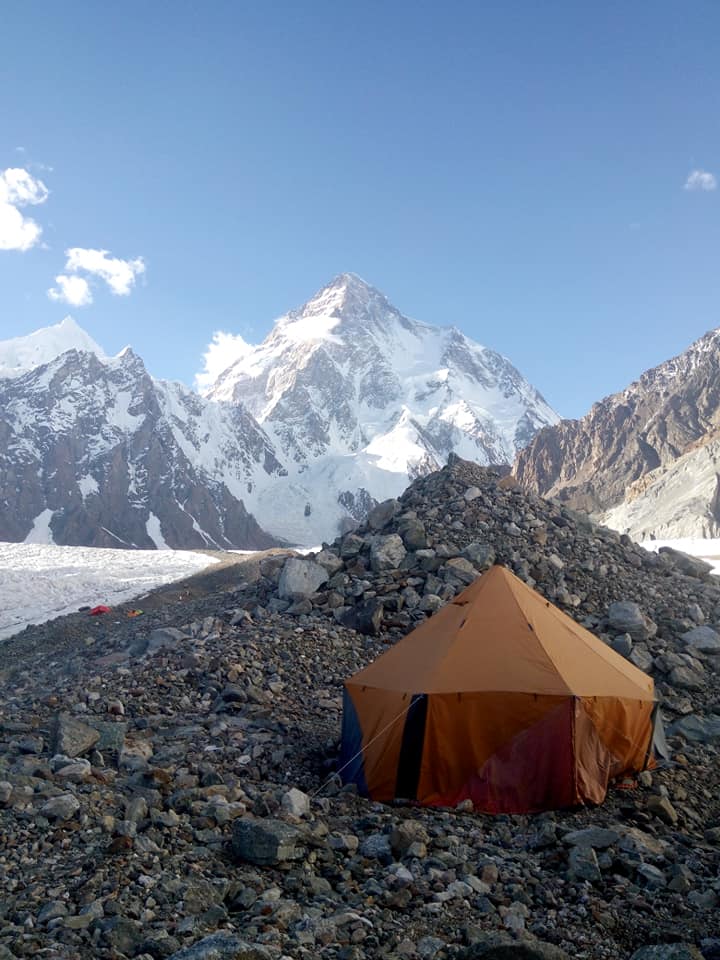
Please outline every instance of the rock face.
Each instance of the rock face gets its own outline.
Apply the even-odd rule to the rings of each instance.
[[[411,479],[441,467],[451,451],[482,463],[509,463],[540,427],[557,421],[557,415],[505,357],[468,339],[455,327],[435,327],[404,317],[381,293],[351,273],[337,277],[300,308],[279,319],[263,343],[248,350],[207,388],[209,398],[243,404],[271,438],[289,477],[268,484],[265,493],[249,507],[263,527],[292,542],[310,545],[336,536],[344,519],[363,520],[373,502],[397,496]]]
[[[129,349],[110,359],[86,346],[84,350],[71,349],[27,369],[0,370],[0,504],[0,540],[106,547],[263,548],[277,543],[249,515],[243,501],[267,476],[283,471],[263,430],[241,406],[222,408],[206,402],[179,384],[151,379],[140,359]]]
[[[649,371],[628,388],[597,403],[582,420],[566,420],[543,429],[517,457],[513,471],[525,490],[556,498],[571,507],[599,517],[617,529],[629,532],[636,538],[676,538],[684,536],[717,536],[720,529],[717,488],[718,441],[714,438],[720,426],[720,331],[712,331],[692,345],[686,352]]]

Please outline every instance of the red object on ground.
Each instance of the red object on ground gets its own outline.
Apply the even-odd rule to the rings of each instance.
[[[111,608],[107,606],[103,605],[98,605],[90,610],[89,613],[90,616],[95,616],[105,614],[110,612]]]

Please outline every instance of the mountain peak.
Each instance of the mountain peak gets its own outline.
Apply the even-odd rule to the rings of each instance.
[[[67,316],[61,322],[38,330],[26,336],[0,341],[0,376],[10,377],[19,375],[28,370],[49,362],[71,349],[92,353],[101,358],[105,358],[105,352],[93,339],[71,316]]]

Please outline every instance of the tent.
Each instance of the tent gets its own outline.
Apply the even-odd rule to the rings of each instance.
[[[355,783],[362,794],[378,801],[413,800],[426,805],[452,806],[468,798],[480,812],[523,813],[603,801],[610,779],[651,765],[655,708],[653,680],[500,565],[493,567],[443,608],[345,683],[340,772],[345,782]]]

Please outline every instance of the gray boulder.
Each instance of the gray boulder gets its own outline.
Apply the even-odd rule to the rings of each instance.
[[[315,593],[329,578],[328,572],[326,568],[313,560],[296,557],[287,558],[280,575],[278,587],[279,596],[284,599],[292,599],[296,597],[307,597]]]
[[[262,866],[273,866],[301,858],[303,854],[303,841],[304,835],[301,830],[282,821],[271,819],[257,820],[249,818],[242,818],[234,821],[232,840],[232,849],[236,859]]]
[[[616,632],[629,634],[634,641],[644,641],[654,636],[657,631],[657,626],[650,618],[645,615],[637,603],[630,601],[617,601],[610,604],[608,611],[608,624]]]
[[[372,571],[377,572],[398,568],[407,554],[401,537],[396,534],[373,537],[370,556]]]
[[[695,650],[705,653],[720,653],[720,635],[713,629],[706,625],[702,625],[696,627],[685,633],[681,637],[684,643]]]
[[[674,943],[675,944],[656,945],[648,946],[641,948],[633,953],[630,960],[703,960],[703,954],[694,946],[690,944]]]
[[[48,800],[41,806],[40,811],[42,815],[50,820],[66,821],[74,817],[80,809],[80,801],[72,794],[68,793],[59,795]]]
[[[491,545],[477,541],[473,541],[464,548],[461,555],[467,560],[479,571],[483,571],[489,568],[495,563],[496,557],[495,551]]]
[[[664,546],[659,548],[659,553],[669,559],[678,570],[686,575],[703,579],[711,572],[713,568],[711,564],[676,549]]]
[[[668,731],[669,736],[681,736],[687,740],[700,743],[720,743],[720,716],[706,717],[695,714],[688,714],[672,724]]]
[[[316,554],[313,559],[316,563],[321,565],[328,573],[331,576],[340,570],[344,567],[343,561],[332,551],[325,549]]]
[[[218,932],[206,937],[192,945],[175,952],[167,960],[271,960],[275,955],[262,945],[250,943],[241,939],[235,934],[223,932]]]
[[[384,606],[382,601],[376,598],[369,599],[353,607],[346,608],[340,615],[339,620],[345,626],[367,636],[373,636],[379,634],[384,614]]]
[[[56,719],[54,735],[54,753],[63,755],[69,758],[74,758],[88,752],[96,745],[100,738],[100,733],[88,725],[66,713],[60,713]]]
[[[516,940],[501,934],[491,933],[483,936],[481,940],[462,950],[457,955],[457,960],[570,960],[568,954],[557,946],[538,940]]]
[[[369,512],[367,519],[368,526],[374,531],[378,531],[382,529],[393,519],[400,509],[400,502],[396,499],[390,499],[380,503]]]

